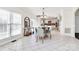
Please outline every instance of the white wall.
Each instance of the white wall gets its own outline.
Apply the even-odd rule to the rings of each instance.
[[[63,25],[64,29],[64,34],[67,35],[74,36],[73,30],[74,26],[74,24],[73,19],[74,21],[73,14],[73,8],[68,7],[70,8],[65,7],[67,8],[63,8],[63,16],[62,14],[63,20],[62,18],[63,22],[64,27]],[[65,29],[68,28],[70,29],[70,33],[65,33]]]
[[[62,7],[61,13],[62,19],[60,29],[62,30],[60,32],[65,35],[66,35],[70,36],[75,37],[75,13],[78,8],[74,7],[64,7],[63,9]],[[70,33],[65,33],[65,28],[70,28],[71,29]]]
[[[33,22],[32,27],[36,27],[40,26],[40,21],[37,20],[39,19],[32,19],[31,18],[32,24]]]

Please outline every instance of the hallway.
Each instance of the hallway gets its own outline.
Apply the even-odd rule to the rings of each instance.
[[[42,42],[40,41],[36,42],[36,39],[34,35],[28,37],[24,37],[20,39],[15,42],[11,43],[13,42],[11,42],[0,47],[0,51],[79,51],[79,40],[76,39],[72,37],[61,35],[59,32],[59,34],[55,32],[53,32],[51,41],[50,39],[46,39],[42,45]]]

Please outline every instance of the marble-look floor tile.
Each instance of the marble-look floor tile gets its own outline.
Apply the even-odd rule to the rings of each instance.
[[[53,32],[52,34],[52,38],[51,41],[48,37],[46,40],[45,39],[43,44],[41,40],[40,39],[37,43],[36,40],[36,39],[35,35],[30,36],[28,37],[24,37],[20,39],[19,39],[15,42],[11,42],[2,46],[0,46],[0,51],[79,51],[79,40],[75,38],[68,36],[61,35],[61,34],[57,32]]]

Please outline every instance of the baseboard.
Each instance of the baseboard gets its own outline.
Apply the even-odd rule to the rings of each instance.
[[[8,43],[12,41],[17,40],[21,38],[21,35],[17,35],[11,38],[8,38],[0,40],[0,46],[1,46]]]

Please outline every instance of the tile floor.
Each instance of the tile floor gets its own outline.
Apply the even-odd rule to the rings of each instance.
[[[79,51],[79,40],[75,38],[68,36],[61,35],[61,34],[57,32],[58,33],[54,32],[56,33],[53,32],[51,41],[50,39],[46,39],[42,45],[42,42],[40,41],[36,42],[36,39],[34,35],[28,37],[24,37],[21,39],[20,39],[13,43],[14,42],[11,42],[2,46],[0,46],[0,51]]]

